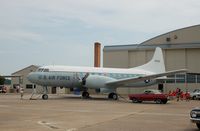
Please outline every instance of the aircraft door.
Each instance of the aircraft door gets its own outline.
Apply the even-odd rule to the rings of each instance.
[[[52,91],[51,89],[52,94],[56,94],[56,87],[52,87]]]
[[[158,91],[159,89],[162,93],[164,89],[164,88],[163,84],[158,84]]]

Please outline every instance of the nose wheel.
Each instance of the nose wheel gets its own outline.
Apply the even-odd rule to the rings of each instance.
[[[48,99],[48,95],[47,94],[43,94],[42,97],[43,100],[47,100]]]
[[[48,94],[47,96],[48,90],[47,86],[44,86],[43,89],[43,93],[42,98],[43,100],[47,100],[48,98]]]

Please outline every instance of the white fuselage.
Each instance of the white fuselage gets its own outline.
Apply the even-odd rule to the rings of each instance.
[[[39,68],[36,72],[33,72],[29,74],[28,79],[33,83],[44,86],[61,87],[69,87],[67,88],[79,87],[81,86],[80,82],[84,76],[88,73],[89,74],[88,79],[93,78],[90,82],[90,84],[91,82],[93,87],[88,87],[91,88],[107,88],[107,86],[103,84],[106,82],[122,79],[131,78],[149,75],[153,74],[153,72],[136,69],[132,69],[104,68],[86,67],[82,67],[62,66],[44,66]],[[140,83],[135,83],[127,85],[128,86],[146,86],[150,84],[152,85],[154,83],[138,82]],[[89,82],[90,81],[86,82],[86,87],[88,82],[89,84]]]

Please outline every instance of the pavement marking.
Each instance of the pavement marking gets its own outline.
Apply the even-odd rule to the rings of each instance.
[[[39,124],[43,126],[47,127],[51,129],[60,129],[60,128],[53,125],[53,123],[51,123],[44,121],[38,121],[38,125]]]
[[[72,129],[68,129],[65,131],[76,131],[78,129],[74,128],[70,128]]]

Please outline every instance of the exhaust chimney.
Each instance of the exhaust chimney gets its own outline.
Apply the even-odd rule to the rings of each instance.
[[[101,44],[102,43],[96,42],[94,44],[94,67],[100,67],[101,55]]]

